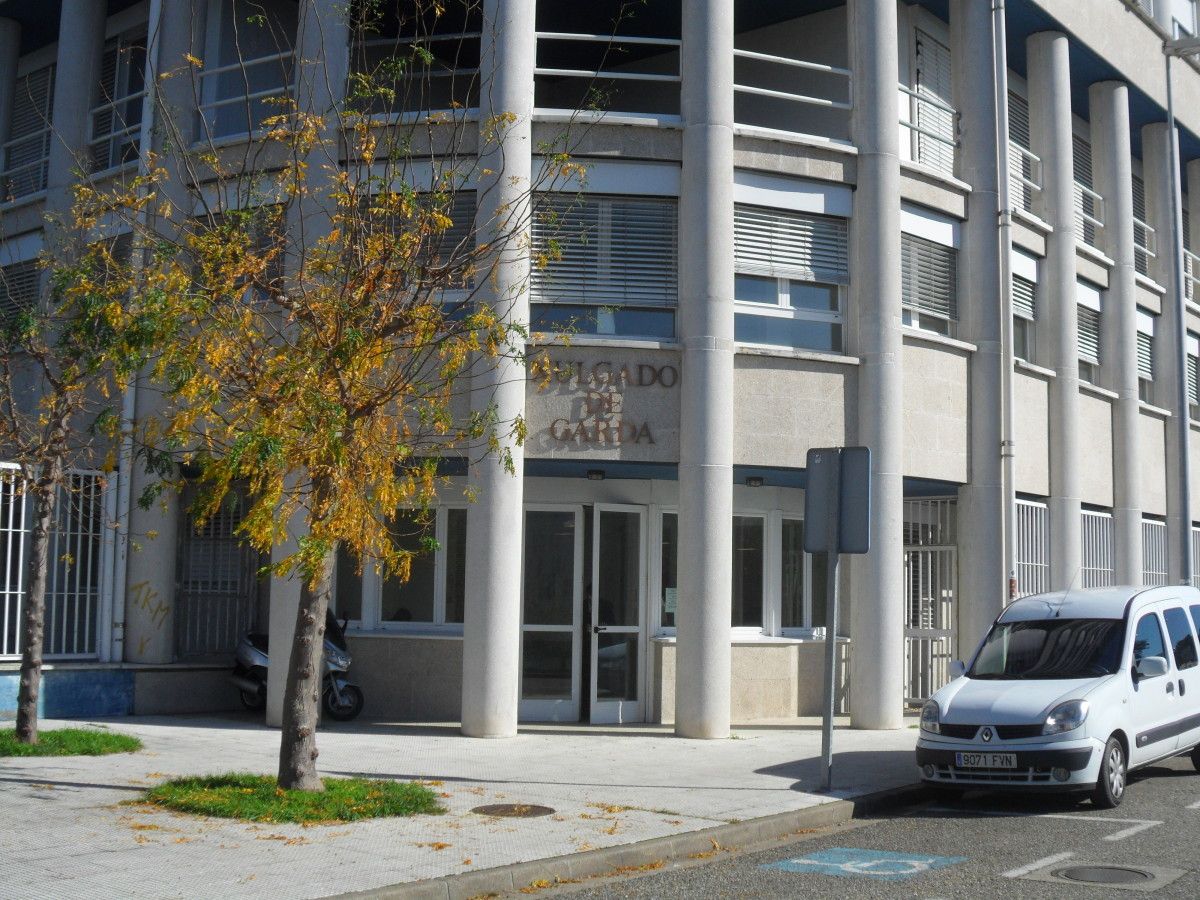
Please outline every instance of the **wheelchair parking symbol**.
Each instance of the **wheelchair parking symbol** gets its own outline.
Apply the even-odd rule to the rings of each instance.
[[[965,861],[967,857],[952,857],[904,854],[885,851],[845,848],[834,848],[817,852],[801,858],[783,860],[775,863],[765,864],[760,868],[796,873],[809,872],[840,877],[862,877],[886,881],[896,881],[903,880]]]

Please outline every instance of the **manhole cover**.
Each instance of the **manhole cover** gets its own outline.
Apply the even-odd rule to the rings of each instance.
[[[1095,884],[1124,884],[1145,883],[1156,879],[1152,873],[1137,869],[1112,866],[1078,866],[1059,870],[1053,873],[1059,877],[1072,881]]]
[[[475,807],[471,811],[478,814],[496,817],[525,818],[539,817],[549,815],[555,812],[552,808],[540,805],[514,803],[516,804],[494,804]]]

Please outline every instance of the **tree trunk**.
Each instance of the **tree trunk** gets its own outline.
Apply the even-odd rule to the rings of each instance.
[[[57,490],[62,470],[61,461],[56,461],[42,468],[40,476],[31,489],[36,503],[27,578],[28,585],[23,604],[22,656],[17,707],[16,733],[19,743],[36,744],[38,740],[38,718],[37,707],[41,680],[46,596],[49,562],[49,549]]]
[[[321,570],[315,584],[306,586],[302,592],[297,617],[294,639],[291,648],[282,715],[282,727],[278,782],[281,788],[319,792],[325,790],[316,770],[317,749],[316,738],[323,681],[323,648],[326,616],[332,587],[332,575],[336,548],[321,562]]]

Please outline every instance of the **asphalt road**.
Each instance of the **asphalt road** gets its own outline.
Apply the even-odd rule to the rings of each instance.
[[[1124,803],[1115,810],[1095,810],[1090,802],[1046,795],[1039,797],[975,793],[953,802],[934,801],[885,816],[811,833],[766,849],[724,851],[647,874],[617,876],[543,891],[539,895],[571,895],[573,900],[596,898],[894,897],[915,898],[1011,897],[1016,898],[1086,898],[1147,896],[1200,899],[1200,775],[1187,757],[1179,757],[1132,775]],[[1140,883],[1144,890],[1037,880],[1071,866],[1126,866],[1159,871],[1154,881]]]

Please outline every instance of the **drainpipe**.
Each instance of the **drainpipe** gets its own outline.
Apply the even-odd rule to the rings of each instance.
[[[996,137],[999,205],[997,222],[1000,263],[1001,363],[1003,368],[1001,382],[1001,438],[1002,476],[1004,495],[1003,552],[1005,569],[1009,574],[1008,598],[1012,600],[1014,591],[1020,588],[1016,583],[1016,530],[1015,439],[1013,388],[1014,357],[1011,271],[1012,215],[1010,175],[1005,4],[1004,0],[993,0],[993,58],[995,74],[994,80],[996,96]]]

